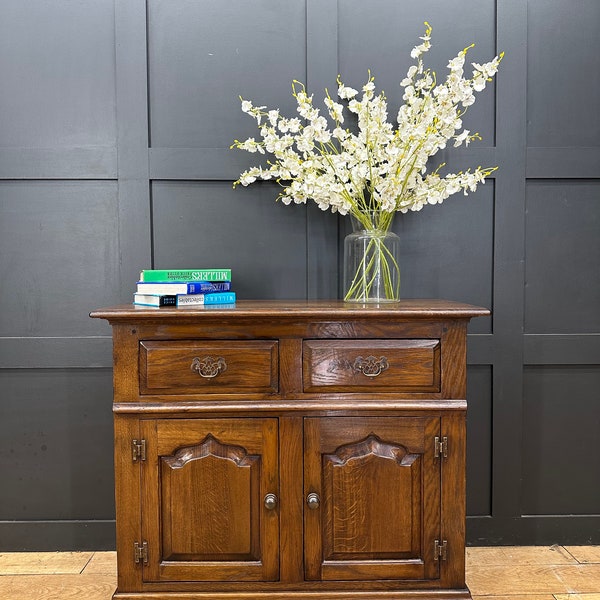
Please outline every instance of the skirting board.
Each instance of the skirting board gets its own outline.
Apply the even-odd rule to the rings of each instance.
[[[116,546],[115,535],[115,520],[83,520],[79,521],[59,520],[51,521],[0,521],[0,551],[8,552],[27,551],[91,551],[114,550]]]

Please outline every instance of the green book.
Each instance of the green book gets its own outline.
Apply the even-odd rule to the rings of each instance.
[[[208,281],[212,282],[221,281],[231,281],[231,269],[185,269],[181,270],[143,270],[140,275],[140,281],[145,282],[158,282],[181,281]]]

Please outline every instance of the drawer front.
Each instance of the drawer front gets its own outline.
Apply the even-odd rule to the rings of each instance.
[[[440,341],[436,339],[397,339],[395,340],[305,340],[303,344],[303,387],[306,392],[440,392]]]
[[[140,394],[203,394],[250,393],[276,393],[278,389],[278,342],[273,340],[241,341],[141,341],[139,357],[140,367]]]

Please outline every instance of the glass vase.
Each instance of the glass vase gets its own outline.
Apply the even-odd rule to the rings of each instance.
[[[390,230],[394,214],[380,211],[374,211],[351,217],[353,232],[346,236],[344,243],[343,286],[344,300],[348,302],[371,303],[396,302],[400,300],[399,237]]]

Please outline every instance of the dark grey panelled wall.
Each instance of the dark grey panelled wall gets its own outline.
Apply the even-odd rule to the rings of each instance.
[[[93,308],[130,300],[139,269],[148,267],[231,266],[240,298],[337,297],[340,246],[347,224],[313,207],[275,205],[276,187],[268,183],[234,191],[230,184],[255,157],[228,150],[232,140],[254,135],[253,121],[240,112],[238,94],[292,114],[291,79],[304,80],[318,99],[340,74],[349,85],[360,87],[371,69],[395,113],[401,98],[398,84],[410,64],[409,53],[429,20],[434,28],[429,64],[443,74],[447,60],[473,41],[472,61],[483,62],[501,50],[507,52],[498,76],[465,117],[469,128],[482,132],[483,142],[442,157],[451,169],[497,164],[501,167],[478,193],[396,219],[395,228],[402,240],[402,284],[404,297],[444,297],[492,307],[494,316],[471,323],[469,341],[468,537],[471,544],[600,543],[600,287],[600,43],[597,33],[600,5],[596,0],[252,0],[0,0],[0,550],[110,548],[114,543],[114,507],[112,497],[111,350],[109,326],[86,317]]]

